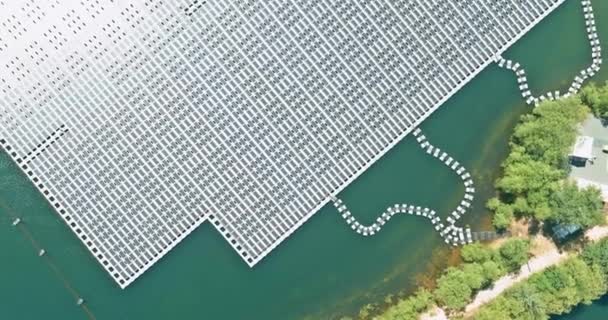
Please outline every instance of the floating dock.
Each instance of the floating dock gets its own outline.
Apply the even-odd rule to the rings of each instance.
[[[104,1],[31,0],[27,1],[0,1],[0,73],[0,143],[119,286],[125,288],[206,220],[213,224],[249,266],[255,265],[460,89],[528,31],[560,5],[565,0],[439,1],[218,1],[212,2],[132,0]],[[442,153],[424,146],[428,152],[464,175],[460,165]],[[460,231],[451,227],[446,236],[452,242],[461,241]],[[375,228],[359,229],[368,235],[377,232]],[[465,206],[452,217],[461,216]]]

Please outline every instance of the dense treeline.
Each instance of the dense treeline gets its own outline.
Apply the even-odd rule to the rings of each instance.
[[[492,250],[477,243],[470,245],[464,247],[461,254],[462,258],[465,263],[457,268],[455,267],[448,268],[442,276],[437,280],[437,287],[434,292],[434,296],[437,303],[449,310],[458,310],[463,309],[477,291],[490,285],[496,280],[507,273],[519,270],[520,266],[528,260],[529,244],[528,240],[518,239],[510,239],[501,246],[499,250]]]
[[[604,240],[587,246],[579,257],[569,258],[565,263],[551,267],[544,271],[531,277],[523,283],[512,288],[490,303],[482,307],[474,317],[477,320],[500,320],[521,319],[526,320],[549,319],[551,315],[557,315],[569,312],[575,306],[580,303],[589,304],[606,292],[608,280],[608,240]]]
[[[516,127],[510,143],[511,151],[503,166],[504,174],[495,184],[501,195],[488,201],[488,208],[495,212],[493,223],[496,228],[501,229],[507,228],[515,216],[534,218],[539,221],[547,221],[566,224],[574,224],[586,229],[602,222],[602,204],[599,191],[594,189],[579,190],[576,186],[563,182],[568,173],[568,154],[577,137],[577,126],[588,116],[588,109],[577,96],[566,99],[545,102],[536,107],[531,114],[523,116],[521,122]]]
[[[488,287],[493,282],[505,274],[518,270],[528,260],[529,242],[523,239],[514,238],[506,241],[499,249],[495,250],[477,243],[464,246],[461,251],[461,257],[464,263],[457,267],[449,267],[437,281],[437,286],[433,292],[423,289],[412,296],[401,301],[376,319],[381,320],[414,319],[433,305],[438,305],[448,310],[462,310],[478,290]]]

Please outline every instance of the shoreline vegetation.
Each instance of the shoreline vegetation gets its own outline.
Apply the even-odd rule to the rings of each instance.
[[[581,189],[568,180],[569,170],[568,154],[578,135],[578,127],[591,113],[605,123],[608,119],[608,82],[603,85],[589,84],[576,96],[554,101],[545,101],[523,116],[515,128],[509,143],[510,152],[502,165],[502,173],[495,184],[497,196],[488,201],[487,206],[493,213],[492,224],[496,230],[511,232],[511,237],[484,244],[476,243],[462,247],[451,260],[458,263],[446,263],[446,268],[435,277],[426,276],[418,289],[411,295],[397,299],[389,296],[384,303],[388,307],[383,310],[373,305],[365,305],[354,319],[364,320],[398,320],[427,319],[472,319],[490,320],[513,319],[547,319],[552,315],[564,314],[580,303],[588,304],[608,292],[608,239],[599,239],[608,236],[607,230],[589,230],[597,226],[606,224],[605,210],[599,190],[592,188]],[[581,230],[576,238],[562,243],[553,241],[553,226],[578,226]],[[490,298],[480,304],[477,294],[495,289],[495,281],[513,279]],[[540,267],[529,269],[535,256],[542,260],[543,255],[558,254],[552,261],[540,261]],[[584,235],[586,230],[588,235],[595,243],[587,240]],[[353,319],[343,316],[342,320]]]
[[[568,313],[576,306],[582,303],[588,305],[605,294],[608,290],[608,239],[603,239],[596,243],[586,245],[578,252],[570,254],[564,259],[540,272],[532,275],[526,280],[511,287],[473,313],[467,316],[466,319],[486,320],[535,319],[548,319],[553,315],[559,315]]]

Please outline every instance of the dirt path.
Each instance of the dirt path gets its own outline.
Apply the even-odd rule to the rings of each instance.
[[[530,259],[527,264],[522,266],[519,273],[506,275],[495,282],[492,288],[480,291],[472,302],[466,306],[465,313],[469,315],[483,305],[494,299],[503,292],[514,285],[528,278],[533,274],[541,271],[550,266],[555,265],[567,258],[569,254],[561,253],[556,249],[551,249],[551,250],[539,256]]]
[[[606,237],[608,237],[608,227],[604,226],[598,226],[588,230],[585,234],[585,235],[589,240],[594,242]]]

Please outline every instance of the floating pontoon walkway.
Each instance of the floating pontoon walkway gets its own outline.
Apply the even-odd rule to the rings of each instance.
[[[489,231],[477,231],[471,233],[471,237],[473,242],[490,241],[501,238],[509,237],[511,234],[507,231],[503,232]]]
[[[124,0],[118,1],[25,0],[0,2],[0,143],[110,275],[124,289],[202,223],[208,219],[250,266],[255,265],[293,232],[529,30],[559,6],[565,0],[495,0],[263,1]]]
[[[591,57],[592,61],[591,65],[583,70],[575,77],[570,86],[567,93],[562,95],[559,91],[548,92],[537,97],[533,95],[529,87],[525,69],[517,62],[505,59],[501,56],[497,56],[496,63],[502,68],[508,69],[514,72],[517,77],[518,87],[527,104],[532,105],[536,105],[545,100],[556,100],[562,98],[567,98],[578,93],[584,81],[592,77],[600,70],[602,62],[601,51],[601,47],[598,35],[591,1],[587,0],[582,0],[581,2],[583,9],[587,35],[592,51]]]
[[[457,208],[447,219],[448,225],[444,225],[441,219],[434,210],[425,207],[403,204],[396,204],[390,207],[378,217],[376,222],[368,226],[361,224],[350,212],[342,200],[336,198],[332,198],[334,205],[350,227],[358,233],[364,236],[371,236],[379,232],[388,220],[398,213],[420,216],[429,219],[446,243],[454,245],[470,243],[474,241],[487,241],[502,237],[508,234],[488,231],[471,232],[470,228],[465,229],[456,227],[455,224],[472,204],[474,189],[472,180],[469,173],[447,154],[431,144],[421,132],[420,128],[413,131],[419,145],[429,154],[442,161],[459,175],[464,182],[466,192],[463,200]],[[592,50],[592,65],[581,71],[579,75],[575,77],[565,97],[576,94],[584,81],[599,72],[602,61],[601,56],[601,47],[597,33],[591,0],[581,0],[585,17],[585,23],[587,27],[587,34]],[[525,71],[518,62],[507,60],[498,55],[496,63],[502,68],[511,70],[518,76],[519,89],[527,104],[537,104],[545,100],[556,100],[561,98],[560,91],[550,92],[537,98],[532,95],[529,88]]]
[[[332,200],[334,205],[342,217],[351,228],[358,233],[364,236],[372,236],[380,231],[383,226],[396,214],[407,214],[422,217],[428,219],[445,242],[452,245],[463,245],[474,241],[470,228],[457,227],[456,224],[471,206],[475,194],[474,184],[470,174],[465,168],[445,152],[430,143],[420,129],[415,129],[413,135],[417,140],[419,146],[428,154],[441,161],[461,178],[465,187],[465,193],[461,202],[453,212],[444,220],[448,221],[445,223],[435,210],[423,207],[405,204],[396,204],[390,207],[378,217],[374,223],[370,225],[361,224],[352,214],[342,200],[335,197]]]

